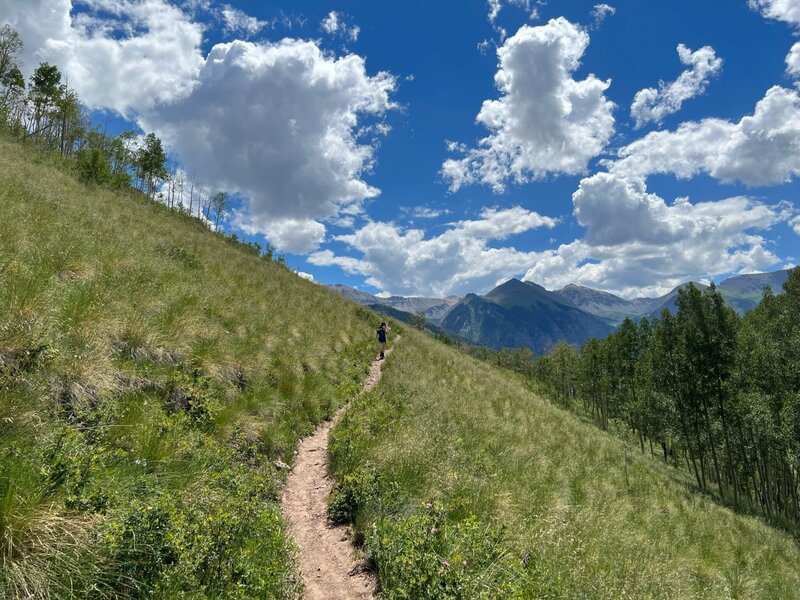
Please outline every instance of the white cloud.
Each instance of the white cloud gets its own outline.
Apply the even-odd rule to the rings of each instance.
[[[346,17],[340,13],[332,11],[319,23],[322,30],[331,35],[340,35],[349,39],[354,42],[357,41],[360,31],[360,27],[356,25],[350,25],[346,23]]]
[[[786,70],[788,74],[794,77],[800,77],[800,42],[796,42],[791,48],[785,60],[787,66]]]
[[[576,219],[588,231],[584,238],[539,255],[524,277],[553,289],[576,283],[605,290],[629,297],[640,295],[661,295],[686,280],[698,280],[732,272],[758,271],[777,264],[780,260],[768,249],[769,243],[757,233],[791,217],[794,211],[788,204],[767,205],[746,197],[735,197],[717,201],[692,203],[682,197],[669,204],[655,194],[648,193],[643,183],[630,181],[613,174],[601,173],[584,179],[573,197]]]
[[[531,6],[531,0],[487,0],[489,11],[487,18],[493,26],[502,9],[504,4],[517,7],[525,11],[529,14],[529,18],[533,20],[538,18],[538,9]]]
[[[354,233],[336,238],[360,253],[361,257],[337,256],[328,249],[311,255],[307,261],[316,265],[336,265],[348,272],[366,276],[369,284],[393,294],[418,294],[436,296],[474,292],[486,292],[501,281],[525,271],[537,254],[522,252],[510,247],[493,248],[487,242],[502,239],[539,227],[554,227],[556,220],[518,207],[508,209],[483,209],[479,219],[455,222],[441,235],[426,239],[425,232],[419,229],[403,229],[391,223],[375,222],[369,223]]]
[[[505,209],[489,208],[482,209],[479,220],[472,220],[460,221],[455,224],[457,230],[470,238],[486,240],[504,240],[511,236],[542,227],[552,228],[557,224],[557,220],[517,206]]]
[[[82,100],[92,108],[108,108],[125,115],[148,108],[158,103],[174,101],[190,92],[202,63],[201,47],[203,26],[193,22],[180,9],[164,0],[85,0],[80,4],[82,13],[73,15],[71,0],[2,0],[0,23],[10,23],[19,32],[25,43],[24,66],[28,73],[42,60],[58,65]]]
[[[225,4],[222,9],[221,12],[224,23],[224,31],[228,34],[239,34],[251,37],[259,33],[264,28],[269,26],[269,22],[250,16],[244,12],[230,5]]]
[[[299,271],[295,273],[300,277],[309,281],[314,282],[315,280],[313,275],[305,272]]]
[[[616,12],[616,8],[604,3],[594,5],[591,14],[594,19],[594,24],[593,26],[596,30],[608,16],[613,16]]]
[[[747,0],[751,9],[759,11],[765,18],[783,21],[800,29],[800,3],[796,0]],[[800,76],[800,42],[794,44],[786,58],[787,69],[787,73],[792,76],[796,77]]]
[[[800,235],[800,215],[799,215],[790,220],[790,225],[794,232],[798,235]]]
[[[800,26],[800,3],[796,0],[747,0],[751,9],[759,11],[765,18],[783,21],[792,24],[796,26]]]
[[[677,50],[681,63],[689,67],[674,81],[669,83],[659,82],[659,88],[645,88],[636,93],[631,108],[631,115],[636,121],[636,127],[639,128],[651,121],[660,124],[665,117],[680,110],[683,102],[700,94],[704,93],[710,78],[718,75],[722,67],[722,60],[717,57],[712,47],[706,46],[693,52],[683,44],[679,44]]]
[[[486,0],[489,8],[488,19],[490,23],[494,23],[498,16],[502,8],[502,0]]]
[[[359,203],[380,193],[360,178],[372,167],[375,146],[361,143],[356,135],[363,118],[378,117],[393,107],[390,97],[396,80],[386,72],[368,76],[363,58],[353,55],[337,57],[326,54],[313,42],[285,39],[277,43],[257,44],[239,41],[216,45],[208,55],[193,93],[173,104],[160,106],[145,115],[144,120],[178,154],[188,170],[197,174],[211,187],[241,194],[248,199],[246,212],[237,217],[237,225],[267,234],[273,244],[291,252],[309,251],[324,238],[324,226],[314,221],[335,216],[341,212],[357,212]]]
[[[451,211],[447,209],[436,209],[420,206],[418,206],[413,208],[412,215],[417,218],[428,219],[434,219],[444,215],[450,214]]]
[[[316,250],[325,239],[326,229],[323,224],[311,219],[274,218],[264,214],[253,214],[249,212],[240,210],[233,213],[231,223],[236,228],[250,235],[264,234],[271,244],[279,250],[297,254],[305,254]]]
[[[611,172],[631,178],[642,179],[651,174],[670,173],[680,178],[689,178],[703,172],[723,182],[738,181],[751,186],[779,184],[800,174],[800,96],[797,91],[776,86],[768,90],[764,98],[758,102],[753,115],[744,117],[737,123],[719,119],[709,119],[681,124],[677,130],[653,132],[621,149],[617,161],[605,161]]]
[[[477,148],[451,144],[451,150],[463,150],[465,157],[445,160],[441,172],[444,179],[449,182],[451,191],[456,191],[464,185],[479,183],[491,186],[496,193],[504,191],[508,178],[520,183],[545,177],[549,173],[579,174],[586,170],[588,161],[603,150],[614,130],[613,103],[603,96],[611,81],[601,81],[592,74],[580,82],[572,78],[589,43],[589,36],[584,30],[560,17],[538,27],[524,26],[498,50],[499,69],[495,76],[495,82],[502,95],[498,100],[485,100],[476,120],[492,132],[480,141]]]
[[[479,219],[454,223],[440,236],[428,237],[421,229],[403,229],[392,223],[369,223],[351,235],[338,237],[360,256],[338,256],[328,249],[310,255],[309,263],[321,266],[337,265],[348,273],[366,276],[367,283],[392,294],[418,294],[441,297],[450,294],[483,293],[512,276],[521,275],[554,290],[573,282],[630,297],[663,294],[686,280],[712,278],[725,273],[761,271],[780,262],[760,233],[795,214],[787,203],[769,206],[744,196],[693,204],[683,197],[669,204],[640,184],[604,172],[584,179],[573,198],[577,220],[587,231],[586,236],[552,250],[525,252],[510,246],[495,247],[487,243],[540,227],[553,227],[556,221],[518,207],[504,210],[484,209]]]
[[[340,26],[338,13],[336,11],[332,11],[322,20],[321,25],[322,29],[328,33],[331,34],[338,32]]]

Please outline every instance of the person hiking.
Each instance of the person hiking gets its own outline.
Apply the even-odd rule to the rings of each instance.
[[[380,359],[384,359],[385,355],[386,347],[386,334],[389,329],[386,322],[382,322],[380,328],[377,329],[378,340],[381,344]]]

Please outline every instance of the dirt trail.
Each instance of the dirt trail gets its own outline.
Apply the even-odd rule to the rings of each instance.
[[[299,548],[299,564],[305,587],[305,600],[375,599],[376,582],[373,576],[365,571],[363,563],[351,541],[352,535],[350,527],[331,526],[327,520],[327,501],[333,486],[333,481],[328,475],[328,435],[346,407],[342,407],[336,414],[333,419],[320,425],[312,435],[301,441],[296,458],[283,492],[282,507],[289,523],[289,531]],[[381,378],[381,360],[377,359],[372,362],[367,378],[363,381],[365,391],[372,389]]]

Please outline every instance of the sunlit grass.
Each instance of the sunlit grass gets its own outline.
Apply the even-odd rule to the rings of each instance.
[[[164,596],[209,597],[231,596],[292,597],[299,593],[291,549],[276,502],[282,477],[272,461],[290,462],[298,440],[354,394],[373,350],[374,316],[197,223],[141,197],[85,187],[37,151],[0,137],[0,457],[0,598]]]
[[[682,472],[642,457],[637,449],[533,395],[507,374],[433,341],[429,336],[408,331],[386,363],[380,387],[357,401],[334,432],[332,454],[337,474],[372,472],[376,491],[364,495],[354,516],[380,573],[400,570],[408,557],[395,549],[393,554],[382,550],[392,538],[418,535],[391,524],[422,512],[427,501],[446,508],[449,523],[457,523],[470,515],[502,535],[498,545],[514,557],[493,579],[493,585],[509,584],[507,591],[486,597],[642,598],[800,598],[800,549],[794,539],[754,518],[737,514],[700,494]],[[386,596],[404,597],[406,583],[394,580]],[[443,584],[433,577],[431,598],[457,597],[443,592]],[[472,587],[487,574],[466,572],[461,576]]]

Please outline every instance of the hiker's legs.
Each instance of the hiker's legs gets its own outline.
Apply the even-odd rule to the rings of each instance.
[[[380,357],[383,358],[384,358],[386,348],[386,344],[385,342],[381,342],[381,346]]]

